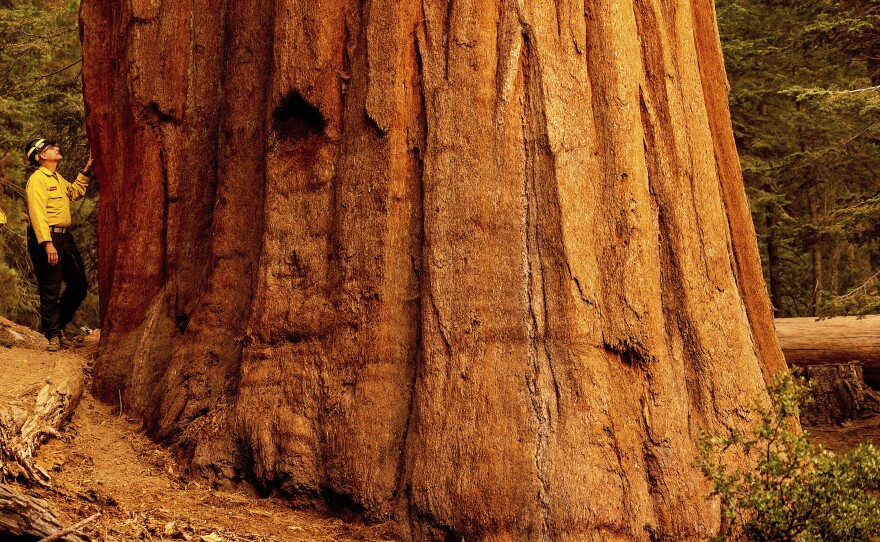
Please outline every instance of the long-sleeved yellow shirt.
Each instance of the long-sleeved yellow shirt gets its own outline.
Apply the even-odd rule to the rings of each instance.
[[[26,189],[26,196],[31,227],[33,228],[39,243],[51,241],[50,226],[71,227],[70,201],[78,199],[84,195],[89,183],[89,177],[79,173],[75,182],[71,184],[61,176],[57,171],[53,173],[45,167],[39,167],[29,178]]]

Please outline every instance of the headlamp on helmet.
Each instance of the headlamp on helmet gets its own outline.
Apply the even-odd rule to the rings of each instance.
[[[39,155],[45,150],[55,145],[55,141],[48,139],[34,139],[27,143],[25,149],[26,155],[31,164],[35,166],[39,165]]]

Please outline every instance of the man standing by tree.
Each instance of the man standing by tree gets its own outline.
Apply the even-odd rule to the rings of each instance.
[[[92,166],[91,156],[74,183],[70,183],[57,172],[57,167],[62,158],[60,149],[52,140],[34,139],[26,145],[27,158],[38,168],[29,178],[26,190],[29,219],[28,236],[28,250],[34,265],[39,288],[42,331],[49,341],[48,351],[60,350],[62,330],[71,320],[87,294],[88,286],[82,259],[69,229],[72,223],[69,202],[84,196],[89,183],[88,174]],[[68,283],[62,295],[61,291],[62,281]]]

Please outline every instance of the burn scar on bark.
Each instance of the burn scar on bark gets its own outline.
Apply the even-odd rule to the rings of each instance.
[[[452,20],[455,4],[455,0],[447,0],[447,8],[444,23],[444,30],[442,39],[442,43],[444,52],[444,62],[445,78],[448,82],[449,76],[450,54],[451,48],[450,43],[452,39]]]
[[[507,108],[512,95],[515,81],[519,70],[523,44],[522,27],[519,16],[520,10],[520,0],[508,0],[502,3],[497,36],[497,48],[496,82],[494,122],[497,127],[503,126]]]
[[[284,136],[296,139],[312,134],[323,134],[326,127],[326,119],[319,109],[309,102],[297,91],[293,91],[284,97],[280,104],[274,110],[272,116],[272,129],[280,136]]]
[[[614,464],[610,465],[612,472],[617,475],[620,482],[621,491],[623,496],[623,504],[626,508],[628,517],[634,517],[634,510],[632,496],[633,492],[631,482],[627,475],[627,468],[624,459],[623,447],[618,437],[619,431],[615,424],[613,417],[609,417],[610,426],[605,426],[603,429],[608,439],[611,450],[614,454]]]
[[[528,357],[533,372],[525,377],[537,426],[536,437],[535,464],[540,485],[539,500],[542,509],[541,538],[546,540],[553,537],[550,515],[552,507],[552,489],[550,479],[550,449],[560,409],[561,393],[554,365],[552,336],[549,330],[552,316],[559,310],[559,299],[568,294],[560,290],[570,275],[559,223],[560,219],[555,160],[549,143],[541,65],[533,31],[529,25],[520,18],[522,28],[519,67],[522,71],[523,103],[522,133],[525,159],[525,173],[522,196],[524,212],[524,261],[528,314],[526,322],[528,337]]]
[[[575,275],[569,260],[566,256],[566,264],[568,275],[572,282],[574,282],[580,298],[583,303],[588,306],[595,307],[596,305],[596,300],[590,298],[585,292],[577,276]]]
[[[567,18],[566,8],[567,0],[555,0],[555,11],[557,27],[557,33],[558,37],[562,37],[563,33],[564,22]]]
[[[159,156],[159,162],[162,178],[162,193],[163,199],[162,204],[162,208],[167,213],[171,197],[169,193],[169,177],[167,157],[162,142],[162,132],[154,127],[153,131],[158,142]],[[161,252],[165,254],[170,243],[169,238],[168,220],[162,221],[161,239],[164,244]],[[168,258],[163,258],[162,263],[162,271],[160,284],[164,284],[169,274],[169,265]]]
[[[397,62],[404,41],[399,34],[401,4],[400,0],[382,0],[368,3],[369,10],[365,28],[367,67],[367,94],[365,104],[366,114],[380,132],[385,135],[390,129],[394,114],[395,88],[398,82]]]
[[[176,125],[182,125],[183,121],[178,111],[173,108],[165,110],[158,102],[152,101],[144,106],[141,112],[141,119],[145,124],[157,127],[165,123]]]
[[[418,220],[416,229],[417,239],[413,246],[410,261],[412,272],[415,282],[413,295],[405,300],[417,302],[416,319],[416,335],[413,354],[411,360],[411,373],[409,382],[406,418],[400,441],[400,446],[393,497],[397,501],[404,501],[407,509],[411,509],[411,497],[407,472],[411,430],[416,412],[416,397],[424,360],[425,296],[426,282],[423,277],[423,269],[427,268],[425,249],[425,240],[426,236],[424,214],[425,201],[424,178],[424,153],[427,141],[424,70],[417,32],[414,32],[412,47],[416,72],[415,89],[418,95],[416,106],[420,127],[417,137],[408,150],[416,168]]]
[[[575,0],[571,0],[569,5],[570,13],[570,28],[571,38],[577,53],[583,55],[586,51],[586,30],[585,9],[583,4]]]
[[[612,338],[603,337],[603,346],[606,351],[617,357],[628,366],[635,366],[645,368],[653,362],[655,358],[645,346],[641,342],[637,337]]]
[[[448,333],[442,321],[439,308],[437,307],[434,296],[429,296],[433,313],[437,323],[437,329],[442,339],[448,355],[451,357],[453,352],[450,340],[448,337]]]

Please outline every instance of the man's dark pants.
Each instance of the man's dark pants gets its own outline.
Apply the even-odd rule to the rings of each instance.
[[[38,243],[33,229],[29,227],[27,232],[28,236],[28,251],[33,262],[40,295],[42,331],[47,338],[60,336],[63,329],[72,319],[75,313],[87,295],[88,284],[82,259],[71,233],[51,233],[52,242],[58,253],[58,265],[50,265],[44,246]],[[62,295],[62,281],[68,284]]]

